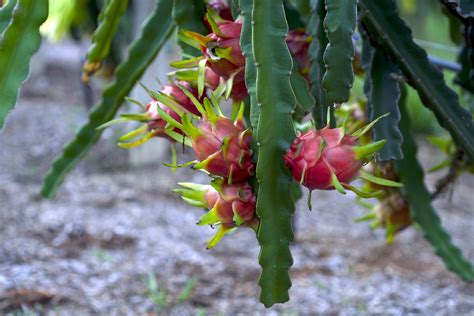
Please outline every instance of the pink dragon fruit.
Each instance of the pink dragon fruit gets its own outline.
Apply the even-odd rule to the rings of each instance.
[[[213,32],[205,36],[189,31],[181,31],[179,35],[182,40],[187,43],[200,50],[203,54],[203,56],[190,61],[172,63],[173,66],[179,68],[199,65],[199,67],[210,67],[218,76],[222,77],[224,81],[231,81],[233,88],[229,94],[233,99],[239,101],[244,99],[248,95],[245,83],[245,76],[244,72],[245,60],[240,45],[240,35],[242,28],[242,22],[224,19],[211,9],[209,9],[206,18],[212,31]],[[205,63],[199,63],[204,59]],[[213,86],[208,83],[207,86]]]
[[[212,103],[208,98],[204,98],[203,105],[197,99],[188,92],[185,93],[191,97],[197,109],[200,111],[201,117],[188,113],[184,113],[181,117],[181,122],[167,115],[159,108],[160,113],[172,127],[179,128],[185,137],[180,138],[174,131],[166,130],[169,136],[181,141],[192,147],[197,160],[192,168],[205,170],[213,176],[218,176],[226,179],[229,184],[236,182],[242,182],[252,176],[255,168],[252,158],[252,152],[250,148],[252,137],[251,129],[246,129],[243,117],[244,103],[242,102],[239,109],[235,113],[234,117],[230,119],[224,116],[218,104],[219,100],[213,99]]]
[[[197,97],[197,91],[188,83],[184,81],[180,81],[175,84],[164,85],[161,91],[156,93],[149,91],[153,100],[148,103],[145,107],[145,113],[141,114],[132,114],[134,113],[121,114],[121,118],[109,122],[98,128],[104,128],[116,123],[121,123],[125,121],[135,121],[146,122],[142,126],[120,137],[118,145],[124,148],[131,148],[142,144],[154,136],[166,138],[173,141],[173,138],[168,135],[170,129],[179,134],[182,131],[178,128],[173,128],[167,121],[163,119],[163,116],[171,118],[169,120],[180,122],[182,113],[187,113],[196,116],[200,115],[200,113],[189,96]],[[138,140],[130,142],[124,142],[132,139],[141,136]],[[139,104],[139,102],[131,100],[132,101]]]
[[[150,119],[147,124],[151,131],[156,131],[156,136],[169,138],[164,131],[167,125],[166,121],[162,119],[159,113],[158,107],[174,119],[180,122],[180,115],[174,110],[163,103],[156,100],[153,100],[146,105],[146,113]],[[163,95],[170,97],[183,109],[195,115],[199,115],[199,112],[193,103],[180,87],[174,84],[164,85],[161,91]],[[197,97],[197,93],[196,89],[192,88],[189,83],[181,80],[178,84],[192,93]],[[175,128],[176,133],[180,131]]]
[[[291,169],[293,177],[299,182],[311,190],[317,189],[324,190],[328,190],[337,189],[340,193],[345,193],[344,189],[357,190],[348,184],[358,175],[360,170],[364,163],[368,161],[368,156],[372,155],[384,145],[386,141],[384,140],[361,146],[357,146],[357,139],[371,127],[377,121],[374,121],[353,136],[346,134],[343,128],[331,128],[328,126],[320,130],[311,129],[303,134],[299,134],[284,157],[287,167]]]
[[[209,209],[209,212],[202,216],[199,220],[198,225],[219,225],[219,229],[216,235],[209,241],[208,248],[211,248],[221,240],[224,235],[236,227],[243,225],[251,227],[255,229],[258,222],[255,216],[256,197],[251,186],[247,183],[239,184],[228,184],[222,179],[214,179],[210,185],[203,185],[191,183],[178,183],[185,189],[177,189],[173,191],[179,193],[185,201],[192,205]]]
[[[373,229],[381,227],[385,228],[386,232],[386,240],[388,244],[393,243],[395,235],[399,232],[410,226],[412,223],[410,212],[410,206],[399,190],[390,190],[385,192],[382,198],[379,199],[379,203],[377,205],[371,206],[371,212],[355,220],[358,222],[371,221],[370,226]]]
[[[193,166],[196,169],[203,169],[207,171],[212,175],[219,176],[227,179],[229,183],[244,181],[252,176],[255,167],[252,160],[252,152],[250,148],[252,137],[251,129],[246,129],[242,116],[243,111],[239,111],[240,115],[236,119],[232,120],[222,115],[216,115],[213,111],[211,103],[205,99],[207,113],[203,114],[203,118],[198,120],[192,124],[187,115],[183,115],[182,120],[183,131],[190,140],[193,150],[199,162]]]

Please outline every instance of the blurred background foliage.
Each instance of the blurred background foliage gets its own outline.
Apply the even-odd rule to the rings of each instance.
[[[452,22],[446,13],[443,5],[438,1],[414,0],[397,0],[401,16],[409,25],[418,44],[427,50],[428,54],[433,57],[440,58],[448,62],[455,63],[461,49],[460,45],[462,41],[459,23]],[[41,28],[41,32],[51,41],[56,42],[68,35],[76,40],[84,39],[90,36],[97,25],[97,18],[106,0],[50,0],[49,18]],[[132,16],[134,8],[140,1],[132,0],[121,23],[112,47],[111,53],[106,62],[102,75],[110,75],[114,68],[123,58],[126,46],[130,43],[132,36]],[[410,87],[408,95],[408,109],[415,128],[419,132],[440,134],[444,133],[436,121],[435,117],[427,108],[423,106],[416,92]],[[454,82],[455,73],[445,69],[444,74],[450,87],[460,94],[461,104],[472,112],[474,108],[472,96],[463,92]],[[363,78],[358,77],[353,91],[355,99],[366,99],[363,90]],[[302,5],[303,0],[294,0],[295,5]]]

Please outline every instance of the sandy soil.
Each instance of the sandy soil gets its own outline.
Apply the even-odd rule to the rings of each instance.
[[[78,79],[80,52],[77,47],[67,43],[54,50],[44,49],[35,61],[34,71],[0,139],[0,312],[42,315],[217,315],[474,315],[474,285],[463,282],[447,271],[415,228],[408,229],[400,234],[393,245],[386,245],[382,231],[371,231],[366,224],[355,224],[352,220],[365,212],[353,200],[353,195],[341,196],[334,192],[313,193],[313,212],[308,212],[304,197],[298,205],[296,221],[296,240],[292,247],[295,262],[291,271],[293,279],[290,302],[266,310],[258,301],[258,244],[251,230],[240,229],[235,235],[226,237],[215,249],[207,251],[204,245],[213,232],[210,228],[196,226],[195,222],[202,212],[183,203],[170,191],[180,179],[205,183],[206,177],[190,170],[180,170],[174,174],[160,163],[147,168],[132,168],[127,165],[126,155],[114,145],[115,133],[107,132],[101,142],[68,178],[55,200],[43,200],[38,195],[41,179],[54,156],[86,117]],[[467,257],[474,261],[473,176],[463,176],[456,185],[451,199],[440,199],[436,205],[448,230]],[[438,159],[436,152],[424,145],[421,155],[431,161]],[[157,289],[153,291],[149,280],[155,278]],[[191,287],[190,295],[182,294],[185,287]],[[427,181],[432,184],[436,177],[430,176]]]

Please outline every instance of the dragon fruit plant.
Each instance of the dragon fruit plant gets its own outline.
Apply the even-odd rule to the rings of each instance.
[[[141,126],[119,138],[120,147],[132,148],[155,136],[190,147],[196,159],[184,164],[170,163],[172,167],[191,167],[211,176],[210,184],[180,183],[176,191],[188,204],[208,210],[197,222],[219,228],[207,247],[214,247],[225,235],[239,227],[249,227],[254,230],[260,247],[260,299],[266,307],[289,300],[290,277],[289,270],[293,263],[290,246],[294,236],[291,223],[295,208],[295,189],[300,185],[312,190],[352,191],[360,198],[376,197],[378,203],[366,218],[387,229],[387,240],[391,242],[395,233],[415,222],[449,270],[466,280],[474,280],[474,267],[452,243],[431,203],[432,197],[424,183],[424,175],[416,156],[417,145],[414,140],[405,106],[407,84],[417,91],[424,105],[433,112],[440,125],[451,134],[453,153],[462,158],[462,167],[471,166],[474,159],[474,126],[471,115],[460,104],[458,96],[446,83],[441,72],[423,49],[414,42],[410,28],[399,16],[395,0],[290,1],[284,0],[155,0],[156,7],[144,22],[141,33],[131,45],[125,58],[116,69],[114,80],[104,88],[101,100],[90,112],[88,121],[55,161],[45,178],[41,194],[52,198],[67,174],[99,139],[104,128],[119,122],[138,121]],[[16,101],[19,87],[28,75],[28,63],[41,44],[39,29],[48,16],[48,0],[0,1],[0,129]],[[171,64],[176,70],[168,74],[169,82],[158,91],[148,90],[150,99],[142,106],[141,112],[121,114],[115,119],[124,101],[164,45],[175,33],[182,50],[182,59]],[[123,13],[127,11],[128,1],[110,0],[105,2],[86,57],[84,78],[89,79],[100,68],[108,54]],[[457,72],[455,81],[467,95],[474,93],[472,73],[472,15],[464,1],[441,1],[453,19],[459,20],[465,41],[460,48],[459,65],[451,69]],[[353,100],[355,74],[364,80],[365,105],[343,122],[335,118],[335,109],[347,107]],[[68,16],[74,11],[70,0],[55,0],[55,8],[67,2]],[[56,9],[50,21],[66,21]],[[392,174],[378,172],[387,164],[391,166]],[[232,115],[226,116],[226,103],[232,103]],[[365,182],[365,187],[356,188],[353,180]],[[456,174],[467,168],[456,168]]]

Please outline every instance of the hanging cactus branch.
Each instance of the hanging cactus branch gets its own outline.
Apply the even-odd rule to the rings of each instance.
[[[86,56],[86,61],[83,66],[83,73],[82,80],[87,83],[92,75],[99,70],[104,59],[108,56],[112,43],[112,41],[118,28],[122,15],[125,11],[128,4],[128,0],[111,0],[107,2],[99,16],[99,24],[92,37],[92,44]]]
[[[399,67],[403,74],[408,79],[408,83],[416,89],[425,106],[433,112],[441,125],[449,131],[451,135],[473,160],[474,158],[474,126],[471,114],[460,106],[458,96],[446,84],[440,71],[429,62],[426,51],[415,44],[411,35],[411,31],[402,19],[398,16],[396,6],[393,0],[382,0],[378,1],[362,0],[358,2],[362,17],[362,21],[372,41],[381,46],[386,54],[390,56],[395,64]]]
[[[257,213],[260,219],[260,224],[257,235],[261,248],[259,260],[262,270],[259,282],[261,289],[260,299],[265,306],[286,302],[289,298],[288,291],[291,285],[289,274],[289,269],[293,262],[289,246],[294,237],[291,226],[291,217],[294,211],[294,204],[290,194],[290,187],[291,179],[282,159],[277,157],[282,157],[294,136],[294,129],[292,119],[292,112],[296,105],[296,100],[291,87],[290,80],[292,69],[292,60],[284,39],[288,31],[288,27],[284,12],[283,1],[263,0],[254,2],[252,17],[253,18],[252,41],[257,73],[256,82],[257,87],[256,92],[257,101],[260,107],[260,115],[257,138],[258,151],[257,174],[259,189],[257,196]]]
[[[41,41],[39,30],[40,25],[46,20],[48,11],[48,0],[42,0],[35,1],[25,0],[21,0],[15,1],[11,0],[12,4],[8,4],[0,10],[0,16],[0,111],[0,133],[5,123],[6,117],[15,105],[20,85],[25,81],[28,76],[30,59],[39,48]],[[4,24],[5,19],[10,22]],[[12,3],[16,3],[15,7]]]

